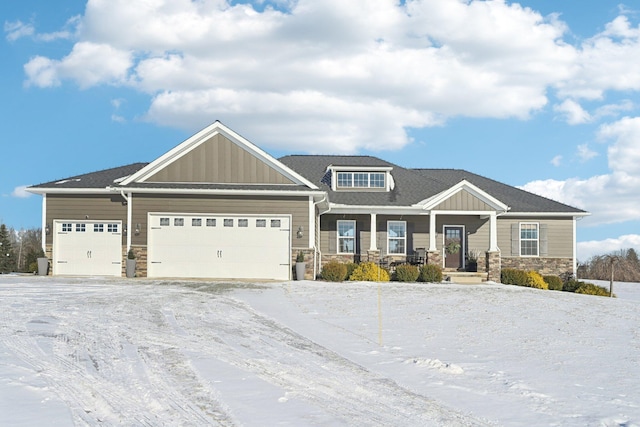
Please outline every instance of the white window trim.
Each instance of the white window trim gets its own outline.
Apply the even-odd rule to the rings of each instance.
[[[386,191],[390,191],[394,186],[392,177],[390,173],[393,168],[391,167],[374,167],[340,166],[336,166],[330,165],[326,170],[330,170],[332,175],[331,180],[331,186],[333,191],[336,191],[348,189],[357,189],[355,190],[369,189]],[[369,186],[365,187],[357,187],[353,186],[353,173],[369,173],[368,182]],[[352,186],[346,187],[338,186],[337,181],[338,173],[350,173],[352,176]],[[380,173],[384,174],[384,185],[381,187],[370,187],[370,173]]]
[[[519,257],[536,258],[540,257],[540,222],[520,222],[518,230],[519,232],[518,236],[519,244]],[[522,225],[535,225],[537,231],[536,235],[537,235],[536,239],[522,239]],[[522,241],[536,241],[536,255],[522,255]]]
[[[336,239],[337,247],[336,254],[344,254],[351,255],[355,254],[356,250],[356,220],[338,220],[336,226]],[[354,236],[340,236],[340,223],[351,223],[353,227],[354,232]],[[353,252],[342,252],[340,243],[341,239],[353,239]]]
[[[402,256],[402,255],[406,256],[407,246],[407,222],[398,220],[391,220],[387,222],[387,255],[395,255]],[[402,223],[404,226],[404,237],[400,238],[396,237],[391,238],[389,233],[390,229],[390,225],[393,223]],[[391,240],[404,240],[404,251],[401,253],[391,253],[390,250],[389,244]]]

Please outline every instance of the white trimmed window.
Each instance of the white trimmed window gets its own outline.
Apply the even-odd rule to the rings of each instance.
[[[539,256],[539,223],[520,223],[520,256]]]
[[[356,221],[352,220],[337,220],[337,240],[338,253],[343,254],[354,254],[356,245],[355,239],[356,227]]]
[[[385,189],[385,172],[337,172],[337,188],[374,188]]]
[[[387,254],[393,254],[406,255],[406,221],[388,221],[387,226],[387,235],[388,239]]]

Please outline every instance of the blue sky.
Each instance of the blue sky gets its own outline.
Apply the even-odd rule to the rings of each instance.
[[[594,254],[640,245],[640,1],[563,0],[491,1],[425,0],[406,1],[326,0],[225,1],[221,0],[112,0],[0,1],[4,33],[0,46],[2,165],[0,169],[0,221],[16,228],[40,226],[41,198],[24,192],[24,187],[74,175],[156,158],[201,128],[218,119],[276,157],[294,153],[372,154],[406,167],[461,168],[582,208],[593,214],[578,223],[578,256],[582,261]]]

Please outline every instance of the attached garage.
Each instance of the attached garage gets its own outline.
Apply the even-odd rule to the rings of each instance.
[[[148,213],[148,248],[147,277],[218,278],[289,280],[291,269],[291,215],[286,215],[184,214]]]
[[[53,253],[53,274],[57,275],[80,276],[113,276],[120,277],[122,273],[122,221],[89,221],[53,220],[54,237],[53,245],[56,249]]]

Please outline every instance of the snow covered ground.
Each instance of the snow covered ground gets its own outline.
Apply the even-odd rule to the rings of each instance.
[[[640,284],[614,283],[615,299],[498,285],[327,283],[322,282],[242,283],[175,282],[9,276],[0,276],[0,426],[145,426],[236,426],[495,426],[640,426]]]

